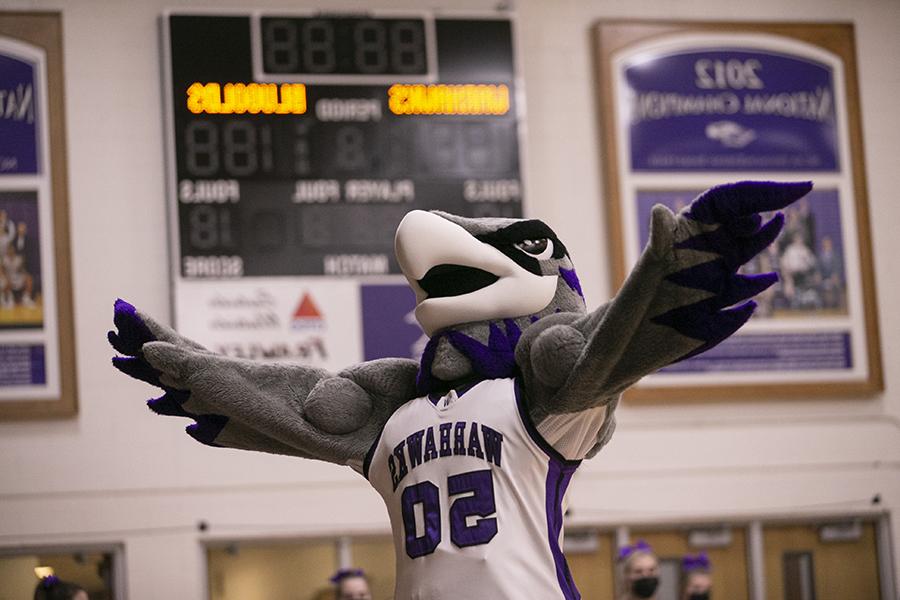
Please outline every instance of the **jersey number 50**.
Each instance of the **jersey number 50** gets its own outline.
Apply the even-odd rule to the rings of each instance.
[[[492,474],[491,470],[481,470],[454,475],[447,478],[448,499],[463,494],[471,494],[453,500],[450,504],[449,513],[450,534],[451,540],[457,547],[467,547],[488,543],[496,534],[498,530],[496,517],[490,517],[496,510]],[[430,481],[423,481],[403,489],[401,501],[405,535],[406,554],[413,559],[430,554],[436,549],[442,540],[441,521],[441,501],[439,488]],[[418,536],[415,507],[420,504],[422,508],[424,531]],[[468,524],[468,517],[480,517],[472,525]]]

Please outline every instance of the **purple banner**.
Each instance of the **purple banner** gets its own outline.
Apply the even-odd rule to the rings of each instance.
[[[10,386],[41,385],[46,384],[46,372],[45,349],[43,345],[0,345],[0,386]]]
[[[35,80],[35,68],[32,64],[15,57],[0,54],[0,176],[11,174],[38,174],[37,105],[37,86]]]
[[[361,290],[363,324],[364,360],[392,357],[419,359],[427,339],[413,316],[415,305],[415,295],[407,285],[384,285],[362,285]]]
[[[818,333],[752,334],[740,334],[727,339],[716,347],[690,359],[671,365],[661,370],[662,373],[739,372],[795,371],[808,370],[846,370],[852,368],[852,361],[849,332],[823,332]]]
[[[834,81],[831,67],[808,58],[755,50],[718,49],[694,50],[667,55],[660,54],[635,63],[625,69],[630,121],[628,125],[631,144],[631,169],[638,171],[836,171],[839,167]]]

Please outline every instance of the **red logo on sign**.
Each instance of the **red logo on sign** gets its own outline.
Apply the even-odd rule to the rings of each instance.
[[[318,307],[312,297],[310,293],[304,293],[293,314],[292,321],[293,328],[322,328],[324,325],[324,319]]]

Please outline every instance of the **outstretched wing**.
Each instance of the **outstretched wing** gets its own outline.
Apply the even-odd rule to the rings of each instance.
[[[204,444],[292,455],[361,467],[365,454],[396,407],[414,397],[417,363],[411,360],[387,359],[362,363],[333,375],[324,370],[300,365],[269,364],[217,355],[142,314],[125,301],[118,300],[115,305],[114,324],[118,330],[109,332],[109,341],[122,356],[113,357],[113,365],[126,374],[161,388],[164,394],[147,402],[152,411],[162,415],[186,417],[195,421],[185,429],[189,435]]]
[[[750,299],[776,282],[777,274],[739,275],[738,269],[775,240],[785,221],[780,212],[764,224],[761,213],[780,210],[810,191],[811,183],[742,182],[709,189],[677,216],[660,204],[652,210],[650,242],[616,297],[596,311],[581,317],[560,315],[558,320],[536,329],[525,342],[531,347],[530,369],[536,376],[535,387],[540,391],[536,415],[579,411],[610,401],[643,376],[672,363],[708,350],[736,332],[751,316],[757,304]],[[547,348],[566,348],[567,361],[555,360],[553,369],[567,373],[556,385],[542,385],[540,373],[551,368],[541,364]]]

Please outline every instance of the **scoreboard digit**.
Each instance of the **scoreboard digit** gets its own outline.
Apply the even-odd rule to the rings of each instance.
[[[423,76],[428,74],[425,19],[421,18],[400,19],[345,17],[280,18],[276,17],[264,17],[259,20],[263,72],[269,75],[314,75],[331,74],[350,75]]]

